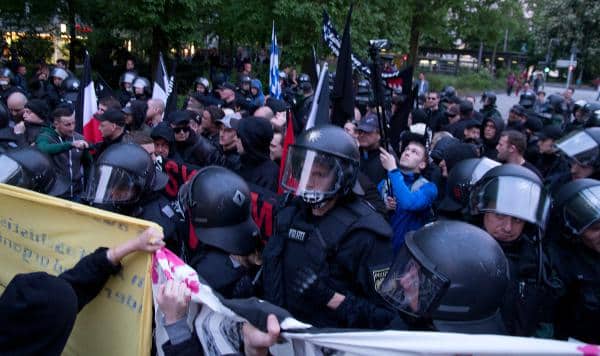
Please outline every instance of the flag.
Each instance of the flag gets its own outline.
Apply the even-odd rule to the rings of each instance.
[[[159,53],[159,60],[156,71],[154,81],[153,91],[152,95],[152,99],[161,99],[166,105],[169,94],[169,81],[163,58],[162,53]]]
[[[336,77],[334,85],[332,98],[333,102],[332,119],[332,123],[339,126],[343,126],[346,121],[354,118],[354,93],[352,75],[352,60],[350,32],[350,25],[353,6],[351,4],[347,17],[338,58],[336,72]]]
[[[278,188],[278,194],[283,194],[283,188],[281,184],[284,170],[285,168],[289,147],[295,143],[295,139],[293,125],[293,120],[292,113],[290,109],[288,109],[287,114],[287,122],[285,135],[282,148],[282,157],[280,161],[279,179],[278,180],[279,183]]]
[[[177,67],[177,60],[174,60],[172,67],[171,76],[169,79],[167,90],[167,94],[168,98],[166,99],[165,106],[164,117],[168,117],[168,114],[172,112],[177,111],[177,88],[175,76]]]
[[[329,76],[327,63],[325,62],[322,67],[311,108],[307,121],[305,129],[307,130],[317,125],[321,125],[330,123],[329,106]]]
[[[76,110],[76,132],[82,133],[87,141],[91,143],[96,143],[102,140],[102,138],[98,128],[99,126],[99,121],[93,116],[97,111],[97,98],[92,77],[89,53],[86,50],[84,65],[83,74],[78,96]]]
[[[407,128],[406,125],[409,113],[412,112],[414,96],[412,85],[413,67],[409,66],[399,71],[398,80],[399,85],[402,87],[402,96],[404,96],[401,106],[397,109],[397,113],[391,118],[390,127],[390,136],[389,136],[391,147],[399,147],[400,137],[400,133]]]
[[[273,21],[272,34],[271,52],[270,59],[270,75],[269,80],[270,92],[270,96],[277,99],[281,99],[281,86],[279,80],[279,50],[277,44],[274,22]]]

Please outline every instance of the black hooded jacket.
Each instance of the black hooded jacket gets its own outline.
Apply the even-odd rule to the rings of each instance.
[[[119,271],[120,267],[112,265],[106,257],[107,248],[99,248],[93,253],[83,258],[71,269],[56,277],[40,272],[16,275],[7,286],[0,298],[0,353],[13,355],[61,355],[74,325],[77,313],[83,309],[102,289],[109,277]]]
[[[240,121],[237,134],[241,141],[243,146],[244,152],[241,156],[241,167],[238,173],[248,182],[255,184],[275,192],[277,191],[279,170],[278,166],[270,158],[270,153],[269,146],[273,136],[273,130],[270,122],[265,119],[256,117],[247,117]]]
[[[492,115],[482,120],[482,131],[481,136],[483,143],[481,155],[491,159],[496,160],[498,152],[496,148],[502,132],[505,126],[504,121],[499,117],[495,115]],[[495,137],[489,140],[485,138],[484,133],[485,127],[488,121],[492,121],[496,129]]]

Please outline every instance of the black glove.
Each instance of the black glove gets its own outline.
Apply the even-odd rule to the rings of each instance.
[[[335,291],[325,284],[310,267],[305,267],[298,271],[292,283],[292,290],[299,295],[320,306],[325,306],[331,299],[335,293]]]

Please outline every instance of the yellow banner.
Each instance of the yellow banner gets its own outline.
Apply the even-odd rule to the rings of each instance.
[[[89,254],[99,247],[113,247],[135,236],[151,225],[162,230],[157,224],[112,213],[0,183],[0,292],[4,291],[5,287],[15,274],[42,271],[56,275],[73,266],[84,256]],[[135,253],[122,260],[123,270],[116,276],[111,277],[100,294],[79,313],[72,333],[63,355],[146,355],[150,354],[151,340],[152,302],[150,272],[151,255],[144,253]],[[35,342],[34,334],[31,342]]]

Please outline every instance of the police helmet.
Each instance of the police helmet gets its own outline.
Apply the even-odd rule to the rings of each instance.
[[[547,98],[547,102],[549,106],[549,107],[554,114],[562,114],[568,112],[568,107],[566,102],[563,96],[559,94],[552,94]]]
[[[600,168],[600,127],[590,127],[583,130],[575,131],[562,138],[555,143],[556,147],[570,159],[583,166],[590,166],[596,168]]]
[[[137,78],[133,81],[132,86],[135,88],[140,88],[149,89],[150,87],[150,82],[147,78],[143,77],[135,77]]]
[[[304,91],[308,91],[312,90],[312,84],[311,79],[309,75],[305,73],[303,73],[299,75],[298,79],[299,87]]]
[[[568,183],[561,188],[556,196],[555,209],[562,221],[561,225],[565,228],[566,232],[575,236],[580,235],[589,227],[600,220],[600,181],[586,178],[574,180]]]
[[[179,195],[179,201],[189,215],[191,222],[200,241],[207,245],[214,246],[231,254],[240,255],[248,255],[255,251],[259,240],[259,230],[251,215],[251,199],[249,187],[242,177],[221,166],[209,166],[199,170],[190,181],[181,188]]]
[[[464,222],[445,220],[429,224],[418,230],[407,233],[405,243],[396,256],[384,280],[378,288],[380,295],[397,310],[414,317],[432,320],[438,331],[487,334],[505,334],[506,332],[499,310],[502,304],[509,279],[509,268],[507,260],[499,244],[484,230]]]
[[[66,91],[67,92],[78,92],[80,87],[80,80],[73,76],[70,76],[64,80],[61,84],[62,89]]]
[[[574,102],[573,108],[573,112],[575,112],[581,109],[582,109],[588,104],[586,100],[581,99]]]
[[[585,127],[600,127],[600,103],[587,103],[582,109],[582,115],[585,122]]]
[[[132,84],[136,78],[137,76],[136,72],[128,71],[122,74],[119,81],[121,84],[124,83]]]
[[[204,86],[204,87],[207,92],[210,88],[210,83],[208,79],[204,77],[197,77],[195,80],[195,84]]]
[[[0,182],[54,196],[63,196],[68,190],[70,185],[66,177],[60,176],[54,171],[53,166],[48,157],[36,149],[29,147],[25,147],[14,150],[8,151],[0,155]]]
[[[458,211],[468,206],[470,193],[472,188],[483,175],[493,168],[501,164],[486,157],[482,158],[473,158],[462,160],[452,167],[448,175],[446,187],[447,188],[446,195],[439,205],[439,209],[445,211]]]
[[[279,71],[278,76],[279,79],[282,80],[287,80],[288,78],[287,73],[284,71]]]
[[[7,78],[3,80],[0,80],[0,85],[8,85],[14,80],[14,76],[12,72],[9,68],[7,68],[5,67],[0,69],[0,78]]]
[[[61,78],[59,79],[64,80],[69,77],[69,76],[68,72],[64,69],[59,67],[54,67],[51,71],[49,76],[52,77]]]
[[[534,105],[536,101],[536,97],[534,93],[529,91],[524,91],[520,96],[519,101],[519,105],[520,105],[527,109],[531,109]]]
[[[127,143],[118,143],[109,146],[100,156],[93,167],[84,196],[84,200],[97,205],[111,204],[116,205],[128,205],[138,202],[145,194],[163,189],[167,185],[168,177],[164,173],[156,170],[153,160],[146,150],[137,144]]]
[[[443,89],[440,96],[443,101],[447,101],[451,98],[455,97],[456,95],[456,89],[452,86],[447,86],[443,88]]]
[[[314,127],[304,132],[290,148],[283,175],[281,184],[288,191],[293,192],[307,203],[318,206],[337,195],[347,195],[354,186],[357,177],[360,158],[358,147],[355,140],[340,127],[329,125]]]
[[[476,183],[471,192],[469,201],[471,214],[476,215],[491,212],[511,216],[538,226],[541,230],[545,228],[550,209],[551,199],[539,177],[529,169],[515,164],[504,164],[491,169]]]
[[[239,79],[240,85],[245,84],[246,84],[250,85],[251,81],[251,77],[247,75],[244,75],[240,76],[240,81]]]
[[[481,102],[482,102],[484,106],[491,106],[495,105],[497,98],[495,93],[491,91],[486,91],[482,94],[481,98]]]

